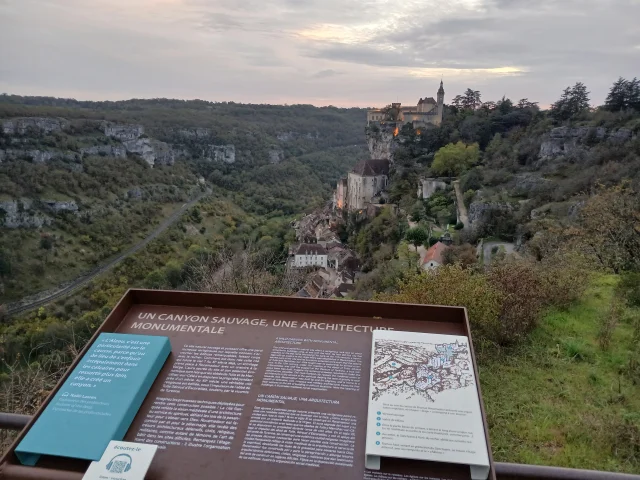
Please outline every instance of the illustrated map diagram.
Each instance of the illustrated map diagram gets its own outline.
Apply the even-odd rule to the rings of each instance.
[[[475,385],[473,370],[468,344],[460,342],[437,344],[433,343],[386,340],[376,340],[374,354],[372,401],[377,400],[385,396],[390,395],[406,399],[416,396],[420,396],[429,402],[436,402],[437,394],[443,391],[464,388]]]

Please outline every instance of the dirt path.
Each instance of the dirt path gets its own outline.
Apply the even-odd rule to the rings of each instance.
[[[453,182],[452,181],[456,196],[456,201],[458,212],[458,217],[459,221],[463,223],[465,229],[470,228],[468,217],[467,209],[464,203],[464,199],[459,182],[459,180],[457,180]]]
[[[165,220],[141,241],[110,260],[105,264],[70,282],[66,282],[58,288],[31,295],[20,300],[6,305],[8,314],[15,314],[27,311],[44,305],[58,299],[66,296],[83,287],[98,276],[106,272],[126,258],[138,252],[180,218],[187,210],[211,192],[205,192],[181,207],[169,217]]]

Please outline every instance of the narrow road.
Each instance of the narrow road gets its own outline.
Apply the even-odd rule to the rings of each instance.
[[[470,228],[467,211],[466,207],[464,203],[464,198],[460,187],[459,180],[455,180],[457,181],[452,182],[453,184],[456,196],[456,202],[458,211],[458,215],[459,221],[463,223],[465,229]]]
[[[175,222],[190,208],[211,192],[209,190],[199,195],[194,199],[182,205],[179,209],[166,219],[142,240],[108,261],[107,263],[98,267],[84,275],[56,289],[28,296],[19,301],[7,304],[7,310],[8,314],[15,314],[24,312],[44,305],[60,298],[64,297],[77,290],[83,287],[98,276],[106,272],[126,258],[138,252]]]

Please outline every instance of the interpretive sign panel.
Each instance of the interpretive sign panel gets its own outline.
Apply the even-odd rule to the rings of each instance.
[[[394,331],[374,331],[373,336],[372,358],[370,377],[366,456],[391,457],[459,463],[472,466],[472,478],[486,479],[489,472],[489,459],[479,399],[477,394],[475,377],[468,339],[460,336]],[[367,465],[374,460],[368,457]]]
[[[109,333],[102,333],[91,347],[16,449],[17,458],[25,465],[34,465],[42,454],[98,461],[111,440],[121,440],[125,434],[157,375],[169,355],[171,348],[168,337]]]
[[[240,480],[255,478],[286,480],[447,480],[470,479],[469,466],[450,463],[384,458],[379,471],[365,470],[365,448],[372,335],[374,331],[402,331],[459,335],[468,340],[468,323],[463,308],[238,295],[136,290],[129,292],[106,320],[102,328],[120,333],[168,336],[173,351],[158,376],[125,436],[124,441],[157,445],[158,449],[147,476],[156,480],[174,480],[178,478]],[[85,473],[87,465],[64,465],[50,459],[37,465]],[[13,460],[9,454],[3,474],[11,473]],[[469,341],[470,357],[473,362],[473,350]]]

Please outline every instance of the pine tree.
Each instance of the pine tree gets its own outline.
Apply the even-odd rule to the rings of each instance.
[[[628,107],[628,102],[627,98],[628,90],[628,81],[621,77],[612,85],[612,86],[605,101],[605,107],[609,110],[615,112],[620,111]]]
[[[560,122],[573,119],[579,114],[590,108],[589,101],[589,93],[586,86],[582,82],[578,82],[572,87],[567,87],[563,92],[559,100],[554,103],[551,108],[551,115],[556,121]]]

